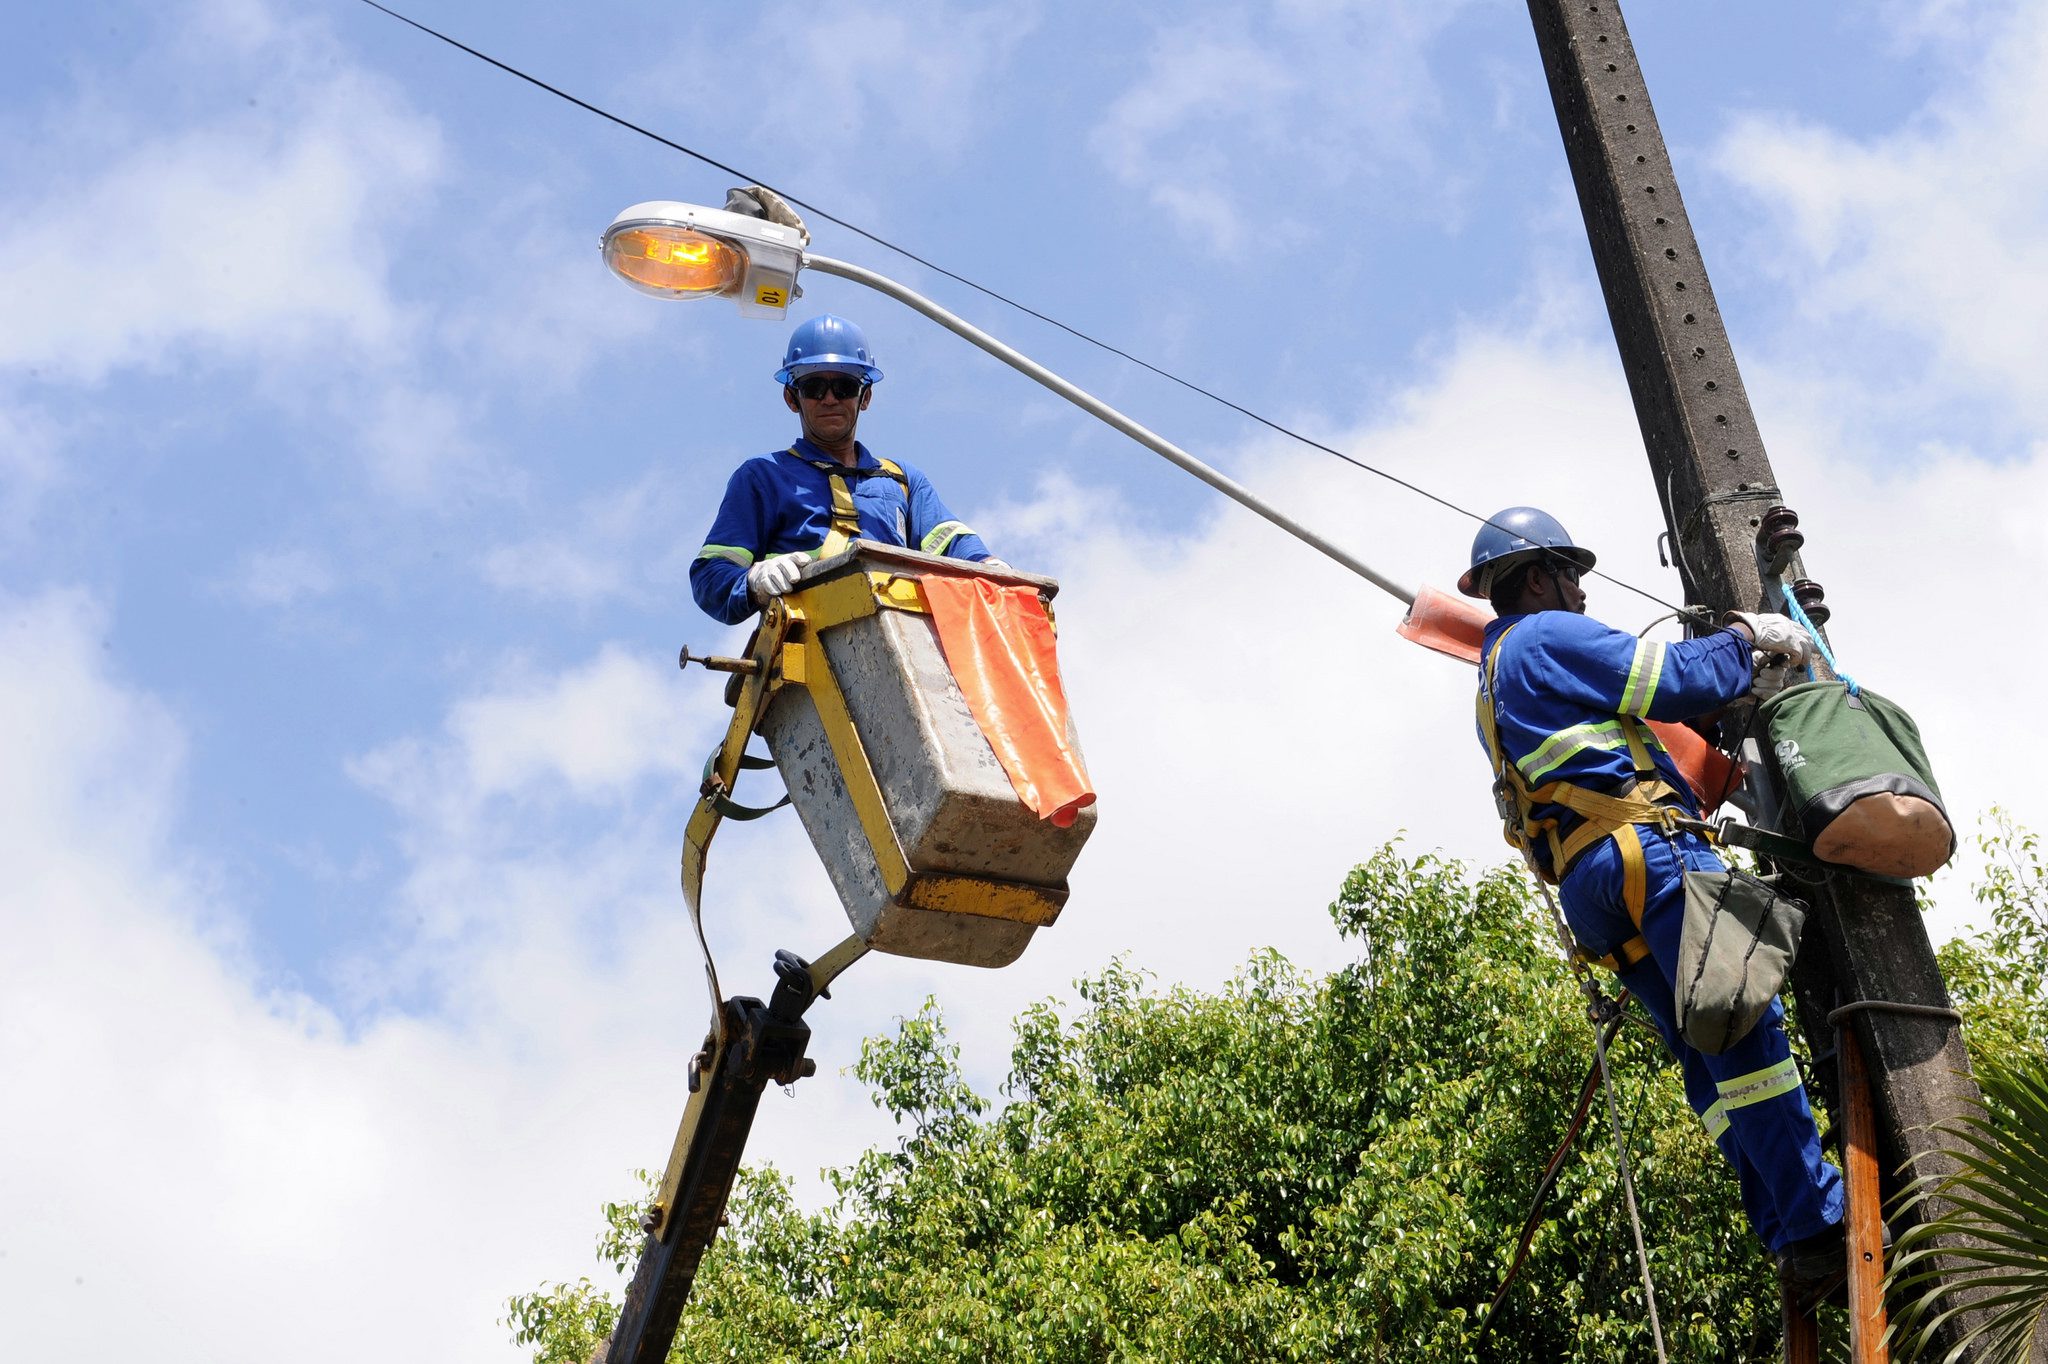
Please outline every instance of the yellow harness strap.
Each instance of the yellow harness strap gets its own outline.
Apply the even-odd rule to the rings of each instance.
[[[817,555],[818,559],[828,558],[845,550],[851,541],[861,537],[857,511],[849,485],[842,473],[827,470],[832,505],[830,530]],[[887,459],[878,459],[879,471],[893,478],[905,488],[906,502],[908,498],[908,482],[900,466]],[[790,453],[797,454],[793,446]]]
[[[1494,695],[1498,658],[1513,625],[1496,642],[1486,660],[1482,685],[1475,702],[1478,721],[1496,777],[1496,795],[1507,843],[1527,853],[1538,835],[1546,839],[1551,858],[1547,869],[1530,858],[1531,865],[1544,880],[1556,885],[1579,855],[1602,840],[1612,836],[1623,861],[1623,903],[1638,933],[1606,957],[1596,957],[1577,949],[1583,959],[1618,971],[1651,955],[1640,932],[1646,901],[1648,875],[1638,826],[1651,825],[1670,833],[1683,812],[1666,803],[1680,793],[1659,778],[1640,720],[1627,716],[1618,717],[1635,772],[1635,785],[1616,796],[1559,780],[1531,790],[1500,745]],[[1557,819],[1535,817],[1536,805],[1557,804],[1580,816],[1583,823],[1560,840]]]

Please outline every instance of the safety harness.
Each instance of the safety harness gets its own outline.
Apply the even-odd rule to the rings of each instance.
[[[827,558],[844,551],[852,541],[861,535],[857,511],[850,487],[843,473],[826,468],[831,498],[831,526],[823,545],[816,553],[817,558]],[[878,457],[878,472],[892,478],[903,487],[907,506],[910,497],[908,480],[901,467],[891,460]],[[788,452],[816,467],[824,467],[807,459],[792,446]]]
[[[1546,883],[1557,886],[1581,853],[1612,836],[1623,861],[1623,903],[1638,933],[1606,956],[1597,956],[1574,944],[1573,956],[1617,972],[1650,956],[1640,930],[1646,902],[1647,872],[1639,830],[1645,824],[1671,835],[1686,817],[1680,792],[1659,777],[1651,751],[1653,739],[1642,721],[1628,714],[1617,717],[1635,771],[1627,789],[1610,795],[1560,779],[1531,788],[1500,745],[1495,679],[1502,647],[1518,625],[1504,631],[1487,655],[1475,704],[1477,719],[1495,773],[1494,794],[1506,841],[1521,851],[1533,871]],[[1579,816],[1582,823],[1564,835],[1558,817],[1537,817],[1536,806],[1555,804]],[[1539,837],[1550,855],[1547,866],[1534,855]]]

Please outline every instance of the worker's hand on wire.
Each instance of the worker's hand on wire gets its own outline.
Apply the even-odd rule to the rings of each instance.
[[[1758,653],[1754,655],[1753,683],[1749,695],[1757,701],[1765,701],[1783,691],[1793,680],[1794,670],[1798,665],[1786,660],[1774,660],[1774,656]]]
[[[772,557],[750,567],[747,572],[747,584],[750,598],[756,606],[764,604],[768,599],[788,592],[797,582],[803,568],[808,561],[808,556],[800,552]]]
[[[1755,649],[1765,654],[1783,655],[1795,663],[1805,663],[1810,655],[1811,641],[1805,629],[1783,614],[1731,612],[1724,618],[1724,623],[1741,623],[1748,631]]]

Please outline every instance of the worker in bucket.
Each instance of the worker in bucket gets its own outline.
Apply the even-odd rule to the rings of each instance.
[[[1580,957],[1607,966],[1648,1012],[1682,1069],[1688,1100],[1735,1171],[1749,1220],[1795,1290],[1815,1295],[1833,1289],[1847,1270],[1840,1171],[1827,1162],[1783,1027],[1777,977],[1766,982],[1739,1029],[1725,1029],[1703,1050],[1674,990],[1685,935],[1688,884],[1754,880],[1726,870],[1707,840],[1673,825],[1673,817],[1699,818],[1695,794],[1645,722],[1705,717],[1744,697],[1779,691],[1810,646],[1805,632],[1783,615],[1732,613],[1724,630],[1673,643],[1646,640],[1588,619],[1580,578],[1596,561],[1553,517],[1533,507],[1499,511],[1477,534],[1460,592],[1490,601],[1497,613],[1484,635],[1476,718],[1496,776],[1496,799],[1509,836],[1545,885],[1555,885]]]
[[[847,320],[827,313],[796,326],[775,375],[787,408],[799,417],[801,435],[789,448],[744,461],[731,477],[707,539],[690,569],[691,592],[702,609],[723,623],[737,623],[795,585],[804,565],[861,538],[1003,568],[977,534],[948,510],[923,473],[913,466],[877,457],[856,440],[856,428],[883,374],[860,327]]]

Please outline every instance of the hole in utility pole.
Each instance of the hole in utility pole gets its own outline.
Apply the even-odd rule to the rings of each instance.
[[[1634,134],[1637,130],[1636,124],[1628,124],[1625,129],[1627,133]]]
[[[1615,98],[1617,102],[1626,102],[1627,98],[1626,94],[1617,94]]]
[[[1715,391],[1717,388],[1717,382],[1709,380],[1704,385],[1705,391]]]
[[[1618,69],[1617,65],[1613,63],[1606,63],[1606,70],[1611,73],[1615,73]]]
[[[1675,248],[1667,248],[1664,254],[1667,259],[1675,260],[1677,256]]]
[[[1714,419],[1715,423],[1721,425],[1726,425],[1728,420],[1725,414],[1717,414]]]
[[[1695,315],[1691,313],[1688,313],[1684,315],[1683,321],[1688,324],[1693,324],[1696,320]]]
[[[1686,287],[1684,281],[1676,281],[1673,288],[1677,291],[1683,291]],[[1689,314],[1687,320],[1692,320]]]
[[[1725,451],[1726,457],[1732,460],[1740,459],[1740,453],[1738,449],[1731,447]]]
[[[1697,359],[1704,358],[1705,352],[1703,347],[1695,347],[1692,351],[1693,357]]]

